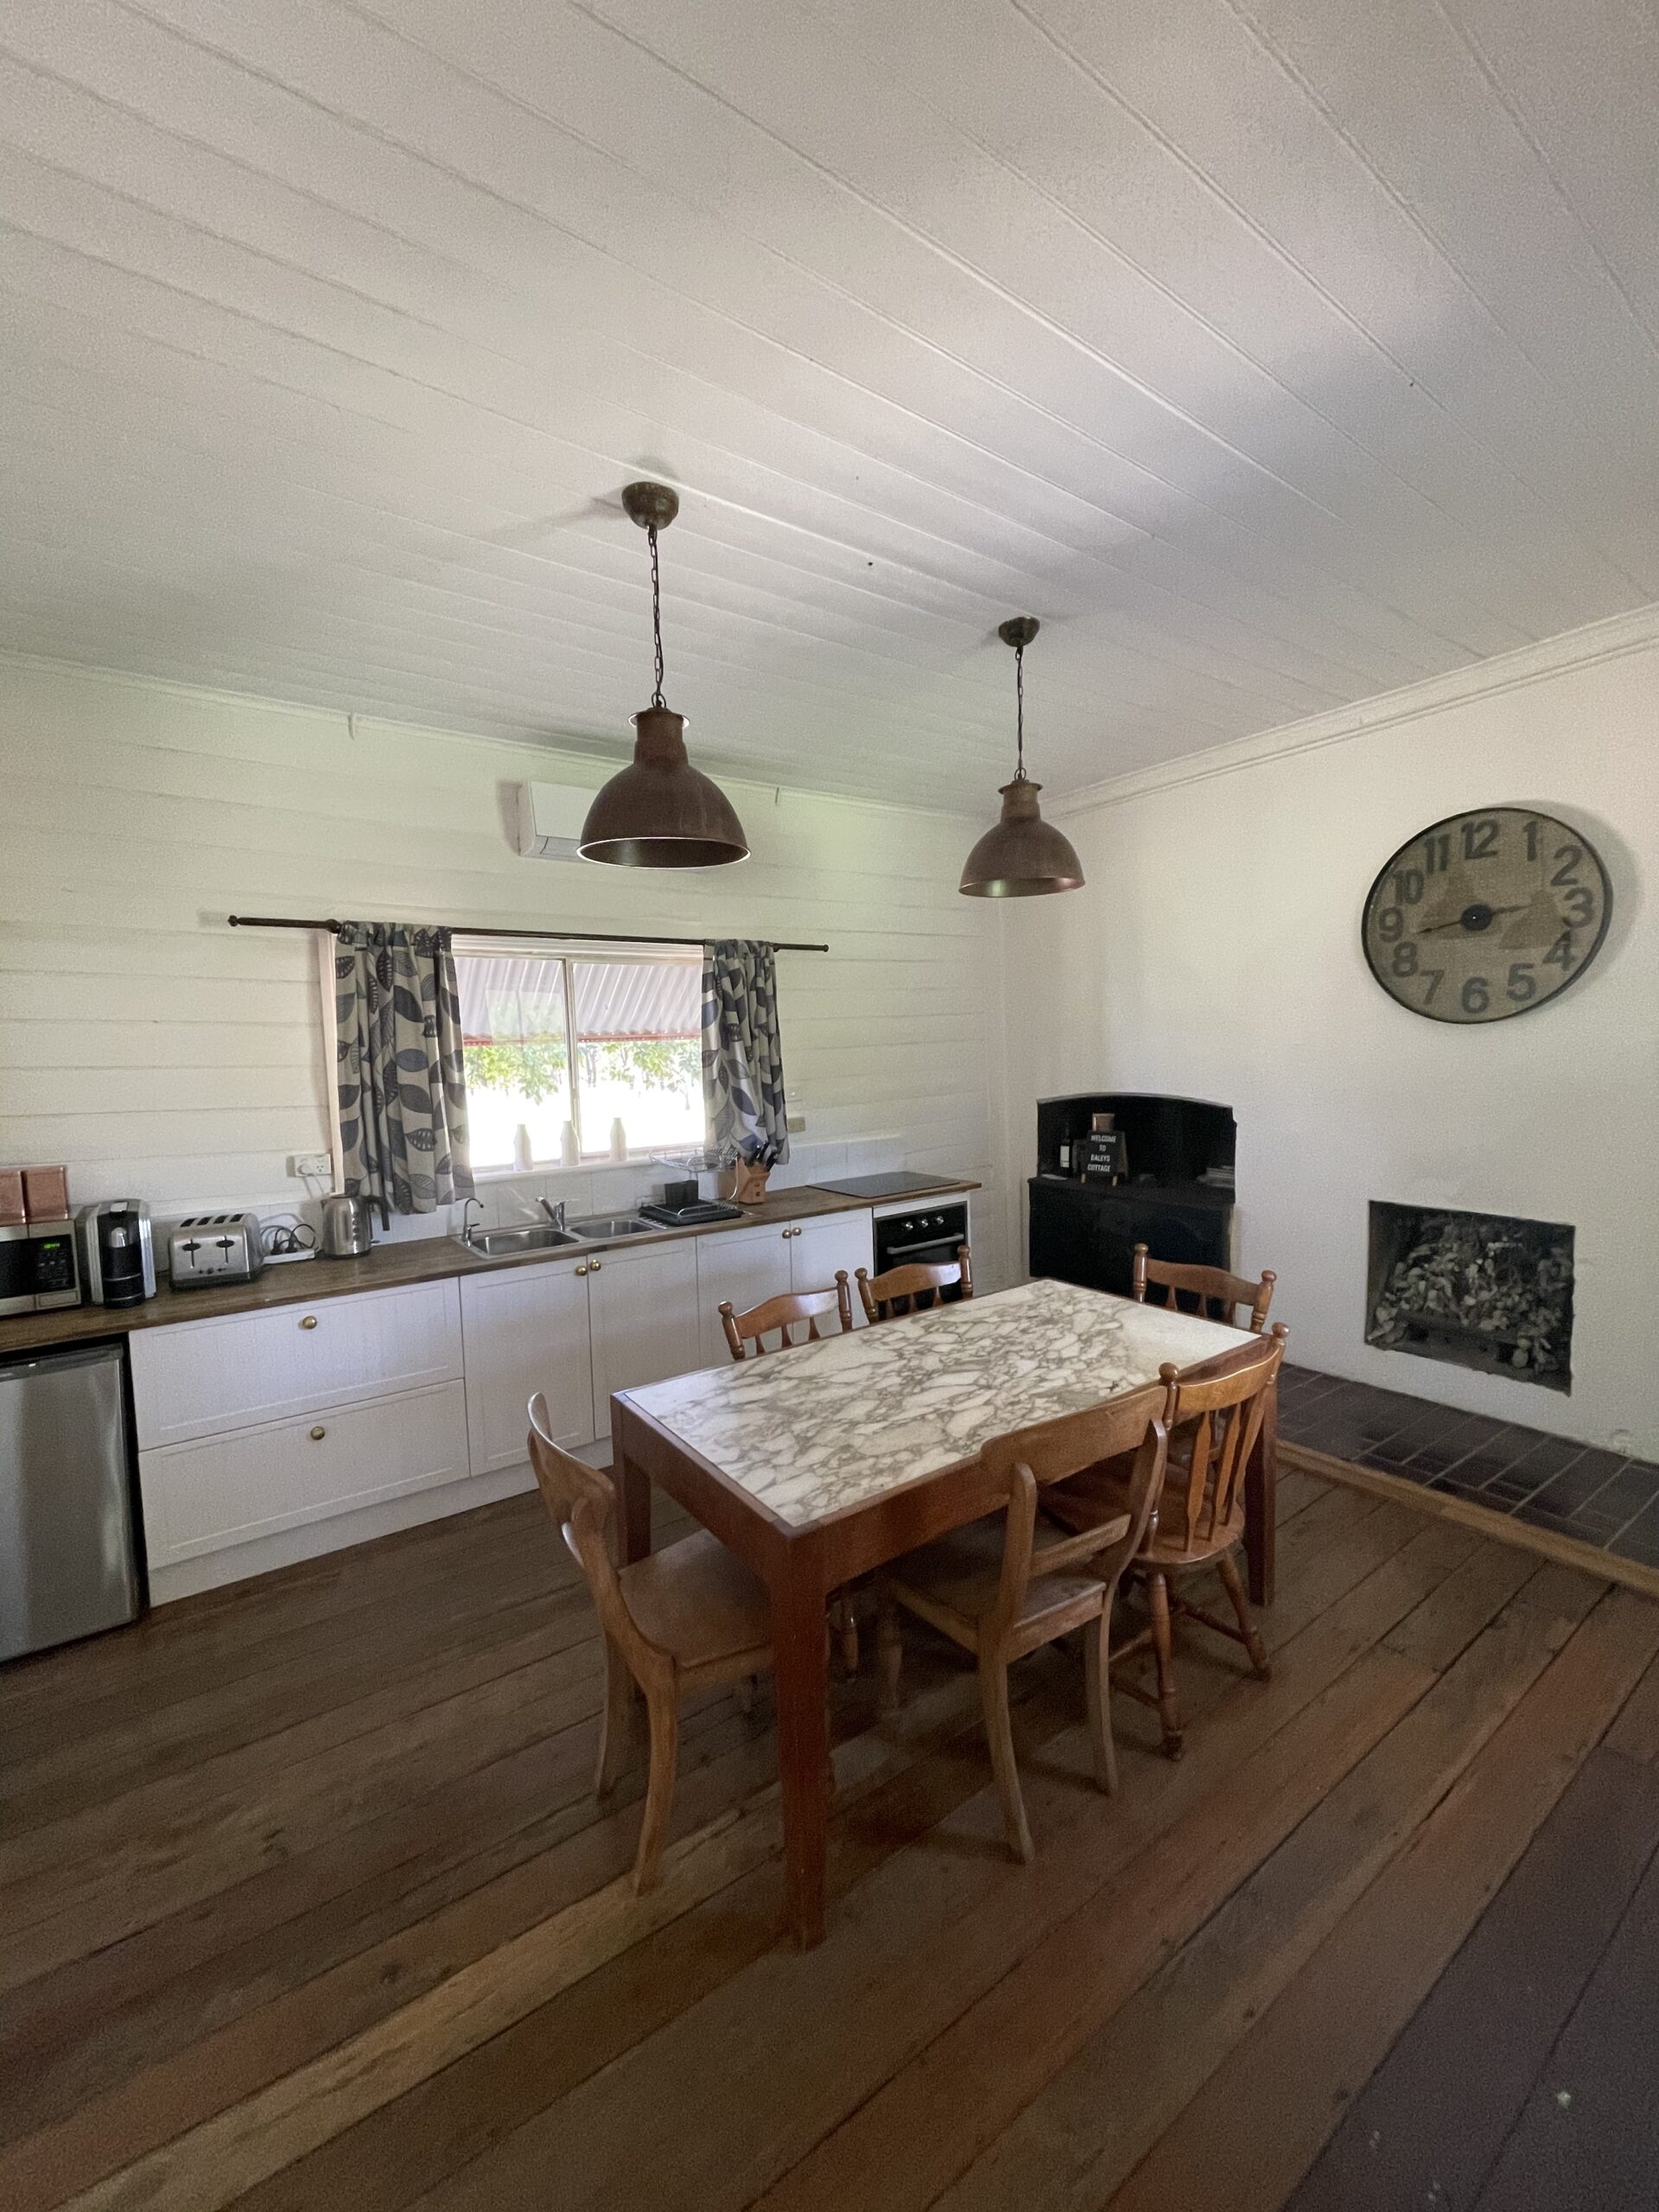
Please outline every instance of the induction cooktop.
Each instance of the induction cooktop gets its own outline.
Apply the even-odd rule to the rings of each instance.
[[[942,1181],[948,1179],[906,1171],[893,1171],[836,1180],[821,1179],[817,1186],[836,1194],[874,1199],[900,1197],[938,1189]]]

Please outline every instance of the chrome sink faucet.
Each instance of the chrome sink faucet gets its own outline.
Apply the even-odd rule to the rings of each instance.
[[[556,1203],[550,1201],[544,1196],[538,1199],[539,1206],[552,1226],[560,1232],[566,1232],[566,1203],[563,1199]]]
[[[479,1207],[480,1219],[483,1209],[481,1201],[475,1194],[467,1198],[464,1204],[461,1241],[469,1245],[474,1242],[474,1230],[477,1225],[471,1217],[471,1208]]]

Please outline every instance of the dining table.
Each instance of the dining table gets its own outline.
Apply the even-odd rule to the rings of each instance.
[[[613,1478],[619,1488],[619,1556],[627,1563],[651,1551],[652,1488],[659,1487],[744,1560],[767,1586],[771,1601],[788,1931],[803,1948],[823,1936],[829,1757],[825,1609],[830,1592],[918,1545],[1007,1504],[979,1465],[989,1440],[1154,1382],[1168,1362],[1185,1370],[1224,1358],[1256,1341],[1249,1332],[1202,1318],[1046,1278],[757,1357],[621,1391],[612,1400]],[[1252,1598],[1272,1603],[1274,1438],[1272,1398],[1247,1478],[1247,1552]]]

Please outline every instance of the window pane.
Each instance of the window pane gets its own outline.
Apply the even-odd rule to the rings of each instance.
[[[702,1144],[705,1130],[701,1073],[701,967],[695,962],[573,961],[582,1144],[585,1154],[594,1156],[607,1150],[613,1119],[621,1117],[631,1150]]]
[[[563,963],[558,959],[455,956],[461,1002],[471,1154],[475,1169],[512,1167],[515,1128],[524,1122],[531,1132],[532,1155],[537,1161],[557,1161],[562,1124],[571,1116],[564,1003]]]

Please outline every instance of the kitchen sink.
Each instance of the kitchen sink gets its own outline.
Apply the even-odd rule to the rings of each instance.
[[[549,1225],[531,1224],[526,1226],[481,1230],[461,1240],[470,1249],[486,1257],[502,1256],[570,1247],[582,1241],[575,1236]]]
[[[569,1221],[568,1229],[582,1241],[608,1241],[634,1235],[661,1233],[660,1225],[644,1219],[636,1214],[583,1217]]]

